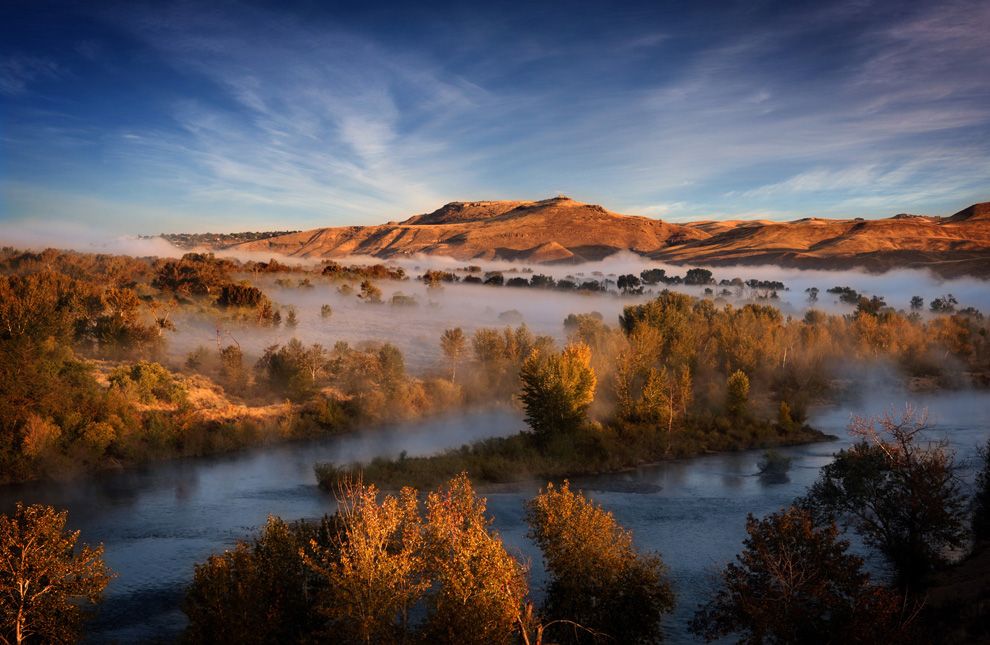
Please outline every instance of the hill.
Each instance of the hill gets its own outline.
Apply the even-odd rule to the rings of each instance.
[[[601,259],[623,249],[668,263],[705,265],[776,264],[796,267],[835,269],[862,267],[876,271],[908,267],[925,267],[945,276],[974,275],[990,278],[990,203],[975,204],[947,218],[902,214],[884,219],[836,219],[806,218],[788,222],[761,220],[711,220],[679,224],[638,216],[617,214],[597,205],[581,203],[563,196],[540,201],[484,201],[448,203],[436,211],[381,225],[323,228],[240,243],[231,248],[311,258],[368,255],[386,259],[421,254],[449,256],[463,261],[500,259],[538,263],[578,262]]]

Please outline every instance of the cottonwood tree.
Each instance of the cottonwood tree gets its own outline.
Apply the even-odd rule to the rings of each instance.
[[[747,415],[750,384],[749,379],[744,371],[738,370],[731,374],[727,380],[727,393],[726,408],[729,415],[734,419],[742,419]]]
[[[583,642],[606,636],[620,643],[648,643],[660,639],[660,618],[673,608],[674,598],[659,554],[639,554],[633,546],[631,534],[617,523],[613,515],[572,490],[566,481],[559,488],[551,484],[526,505],[530,536],[541,549],[550,579],[543,608],[544,621],[564,619],[564,623],[553,626],[557,642]]]
[[[902,603],[898,595],[883,587],[872,585],[859,557],[848,553],[849,543],[838,538],[839,531],[835,524],[817,525],[809,510],[793,506],[759,520],[751,515],[747,517],[747,535],[742,553],[720,573],[720,584],[712,599],[698,610],[691,624],[692,632],[710,641],[734,635],[743,643],[837,643],[910,642],[908,626],[912,617],[902,615]]]
[[[442,351],[450,366],[452,383],[456,378],[456,370],[466,351],[467,345],[466,338],[461,328],[457,327],[458,328],[448,329],[443,332],[440,343]]]
[[[280,643],[297,642],[317,628],[316,613],[312,611],[311,597],[320,588],[319,580],[303,562],[300,551],[308,547],[310,540],[316,541],[322,547],[330,546],[324,537],[331,521],[327,518],[318,526],[300,524],[290,525],[279,518],[270,516],[259,537],[251,543],[241,541],[232,549],[211,557],[204,563],[195,565],[194,579],[183,602],[183,609],[190,621],[181,639],[188,643]]]
[[[428,642],[469,643],[509,643],[513,641],[527,590],[524,568],[506,549],[499,535],[490,529],[491,519],[486,516],[486,500],[477,496],[466,474],[461,473],[444,487],[428,496],[426,503],[425,541],[430,577],[435,586],[427,596],[428,615],[423,631]]]
[[[526,420],[540,441],[545,441],[554,435],[565,434],[575,431],[585,422],[587,411],[594,398],[597,379],[591,364],[591,349],[582,343],[572,343],[559,353],[548,353],[534,350],[523,363],[520,374],[522,385],[521,399],[526,412]]]
[[[66,531],[67,512],[42,505],[25,506],[18,502],[12,516],[0,515],[0,641],[7,643],[74,643],[80,636],[82,624],[88,609],[87,604],[98,603],[112,575],[102,560],[103,546],[91,548],[85,545],[76,550],[79,531]]]
[[[820,514],[834,516],[849,523],[868,545],[876,549],[895,569],[899,583],[905,587],[914,587],[929,573],[945,563],[947,550],[963,546],[965,539],[966,505],[947,440],[926,441],[923,433],[930,428],[926,413],[907,405],[900,417],[888,412],[872,418],[854,417],[848,430],[860,440],[851,447],[838,453],[833,462],[822,469],[819,479],[811,488],[803,503]]]
[[[426,569],[427,561],[423,547],[423,532],[416,492],[410,488],[403,489],[398,497],[388,495],[378,502],[379,492],[373,485],[364,485],[360,482],[342,482],[337,494],[339,531],[328,546],[312,541],[311,552],[303,555],[304,562],[326,582],[326,590],[319,609],[325,615],[336,638],[345,642],[377,643],[403,642],[409,635],[409,611],[431,585]]]

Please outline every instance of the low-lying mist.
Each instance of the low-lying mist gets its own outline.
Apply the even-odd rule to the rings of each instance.
[[[704,298],[706,287],[680,284],[646,286],[643,295],[624,295],[443,282],[442,288],[429,288],[416,278],[428,270],[452,271],[471,265],[482,268],[479,275],[498,270],[508,277],[544,274],[558,279],[613,281],[623,274],[637,275],[648,268],[664,268],[668,275],[683,275],[688,268],[654,263],[632,253],[619,253],[602,261],[577,265],[524,265],[505,262],[464,262],[442,257],[408,258],[387,262],[404,268],[410,280],[376,282],[382,293],[383,304],[367,303],[356,296],[358,284],[352,283],[354,293],[342,294],[339,288],[345,283],[298,273],[281,279],[278,275],[243,276],[262,289],[279,307],[295,309],[297,324],[268,327],[222,321],[217,315],[180,313],[175,318],[178,330],[170,336],[169,357],[176,362],[198,346],[215,344],[218,328],[225,344],[235,339],[249,356],[259,356],[268,345],[284,343],[294,337],[306,343],[319,343],[329,346],[340,340],[356,345],[364,341],[389,342],[400,348],[413,371],[428,370],[440,361],[439,337],[445,328],[461,327],[468,336],[480,327],[501,327],[525,323],[533,332],[562,341],[567,337],[562,322],[568,314],[599,312],[607,324],[614,325],[625,306],[642,302],[665,288]],[[907,310],[912,296],[922,296],[926,306],[932,299],[950,293],[958,299],[960,308],[970,306],[990,312],[990,292],[985,281],[974,279],[943,280],[926,271],[900,270],[877,275],[859,271],[800,270],[769,266],[744,266],[712,268],[715,281],[733,278],[782,281],[787,288],[766,302],[780,308],[786,315],[801,316],[809,307],[834,313],[851,313],[855,308],[825,290],[835,286],[847,286],[865,295],[883,297],[889,306]],[[732,295],[718,298],[736,305],[753,301],[753,291],[728,288]],[[319,266],[319,260],[276,257],[288,265]],[[341,264],[371,264],[383,262],[378,258],[352,257]],[[412,298],[413,304],[391,304],[396,293]],[[258,261],[260,255],[223,252],[227,256]],[[819,288],[818,302],[809,302],[806,288]],[[293,284],[309,276],[310,287],[284,286],[287,282]],[[326,304],[333,310],[328,317],[321,310]],[[724,288],[711,286],[716,295]]]

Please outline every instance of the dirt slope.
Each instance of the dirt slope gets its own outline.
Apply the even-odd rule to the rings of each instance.
[[[502,259],[537,263],[593,261],[625,249],[657,260],[679,264],[721,265],[736,264],[774,264],[810,268],[836,268],[862,267],[878,271],[904,267],[926,267],[946,276],[971,275],[990,277],[990,203],[975,204],[948,218],[900,214],[883,220],[806,218],[789,222],[761,220],[708,220],[679,225],[639,216],[621,215],[597,206],[559,197],[535,202],[511,201],[452,202],[433,212],[382,225],[324,228],[239,244],[232,248],[307,257],[337,257],[356,254],[393,258],[423,253],[448,256],[461,260]]]

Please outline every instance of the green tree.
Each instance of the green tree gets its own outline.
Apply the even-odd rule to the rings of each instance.
[[[78,640],[89,603],[98,603],[112,575],[103,562],[103,547],[76,549],[79,533],[66,531],[67,512],[40,505],[25,506],[19,502],[12,516],[0,515],[0,640],[6,643],[70,643]]]
[[[850,433],[861,438],[859,442],[837,454],[833,462],[825,467],[803,503],[823,516],[834,516],[849,523],[868,545],[878,550],[895,569],[900,584],[908,588],[916,586],[929,573],[945,563],[947,550],[963,546],[965,538],[965,503],[956,474],[952,455],[945,441],[925,442],[923,433],[928,430],[927,415],[908,406],[900,418],[888,413],[872,418],[855,417],[850,425]]]
[[[546,621],[565,619],[581,626],[587,631],[574,630],[571,623],[554,627],[561,642],[591,640],[599,633],[621,643],[648,643],[660,639],[660,618],[673,608],[674,599],[660,555],[638,553],[633,546],[631,534],[617,523],[613,515],[591,502],[581,494],[573,492],[566,481],[559,489],[551,484],[527,505],[527,521],[530,528],[529,535],[540,546],[550,579],[543,611]]]
[[[793,506],[760,520],[749,514],[743,551],[723,570],[719,587],[713,598],[698,610],[691,624],[692,632],[710,641],[734,635],[743,643],[837,643],[906,642],[908,634],[899,614],[902,604],[896,595],[882,587],[871,585],[860,558],[848,553],[849,542],[838,539],[838,528],[833,524],[818,526],[808,510]]]
[[[593,401],[597,382],[595,373],[591,366],[591,352],[587,345],[579,343],[569,344],[561,353],[548,354],[537,350],[532,352],[522,365],[521,378],[523,385],[521,397],[526,413],[526,420],[538,438],[544,441],[554,435],[572,432],[580,427],[585,421],[588,408]]]

